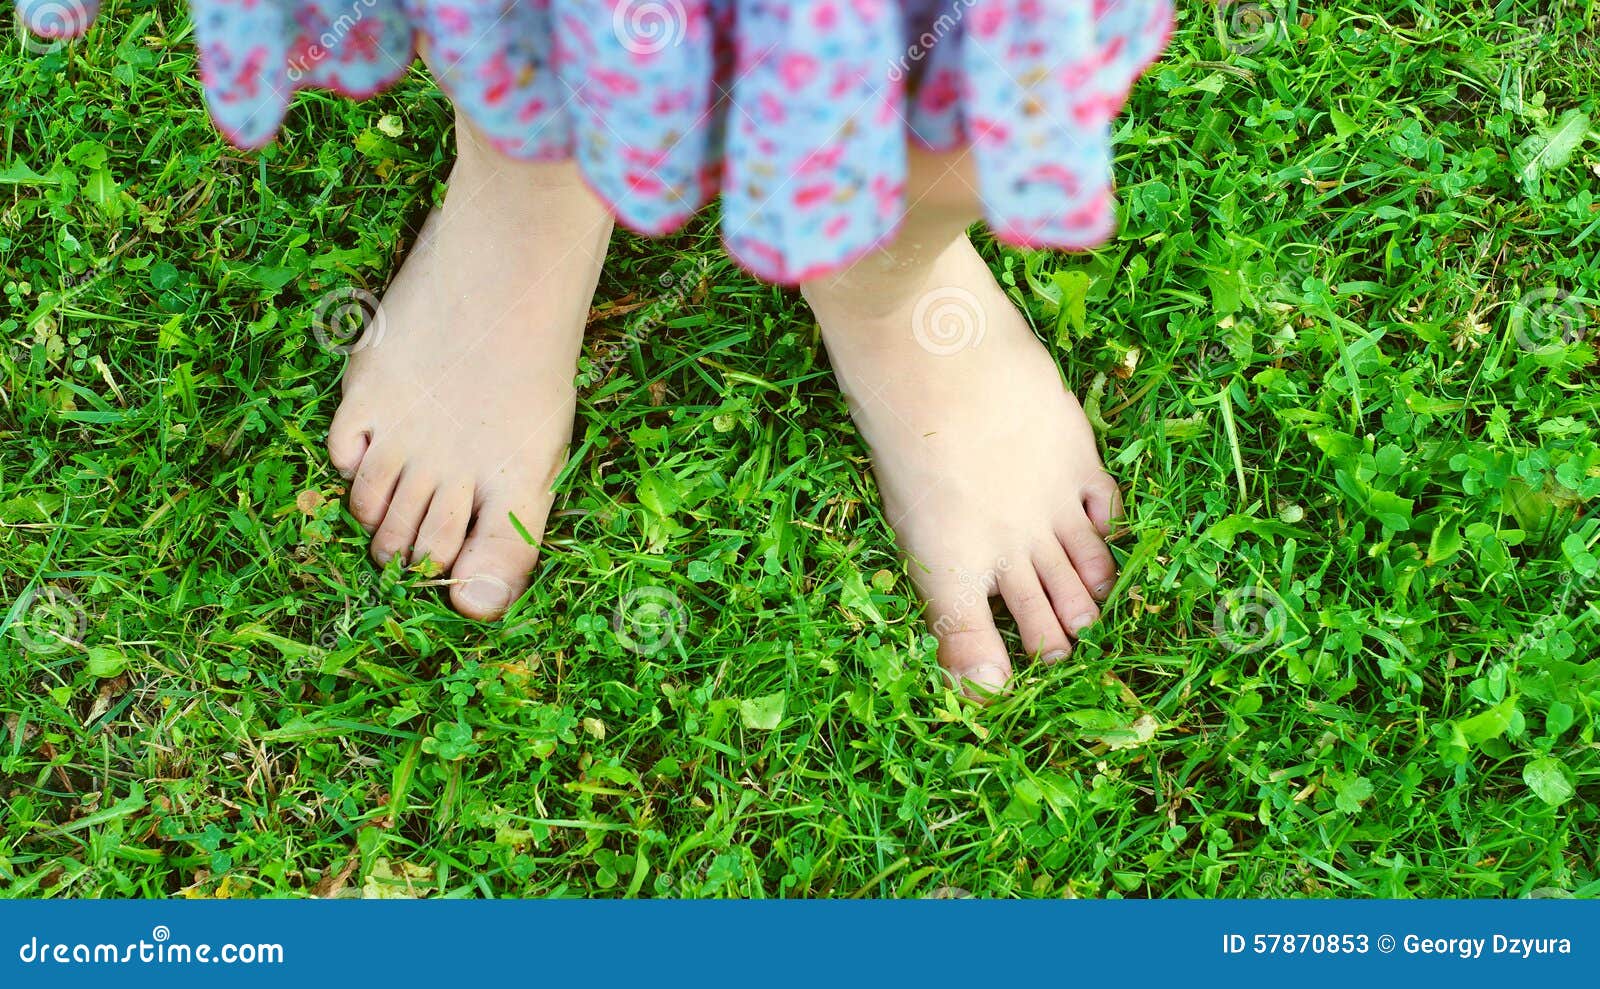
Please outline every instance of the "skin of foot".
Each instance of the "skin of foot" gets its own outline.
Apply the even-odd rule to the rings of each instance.
[[[496,155],[458,122],[459,152],[444,205],[434,212],[351,355],[328,442],[332,463],[350,482],[350,511],[371,535],[371,554],[381,564],[395,557],[446,575],[452,606],[470,618],[500,618],[528,586],[553,498],[551,484],[564,465],[575,413],[574,380],[583,331],[613,226],[609,213],[584,185],[572,164],[523,164]]]
[[[1028,654],[1052,662],[1068,656],[1080,631],[1096,620],[1117,573],[1105,539],[1122,508],[1118,486],[1103,469],[1089,421],[1077,399],[1066,389],[1053,358],[1032,332],[959,226],[911,224],[884,256],[859,263],[842,276],[803,286],[855,421],[869,446],[884,505],[939,643],[939,662],[970,696],[987,698],[1004,689],[1014,669],[989,605],[991,595],[1003,597]]]

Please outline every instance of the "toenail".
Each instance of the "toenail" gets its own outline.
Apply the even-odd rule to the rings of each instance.
[[[1064,649],[1060,649],[1051,652],[1041,657],[1043,662],[1047,664],[1055,663],[1070,657],[1070,650]]]
[[[985,665],[973,670],[968,679],[979,686],[989,690],[998,690],[1003,688],[1008,678],[1008,672],[1005,667],[994,665]]]
[[[1076,617],[1072,622],[1072,630],[1075,635],[1082,631],[1094,623],[1097,616],[1092,613],[1084,613]]]
[[[510,588],[503,582],[493,577],[478,577],[471,579],[463,589],[463,597],[470,606],[481,611],[493,611],[501,609],[509,604]]]

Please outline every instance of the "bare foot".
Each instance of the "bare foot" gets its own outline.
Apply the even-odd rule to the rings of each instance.
[[[461,149],[444,206],[428,219],[421,237],[388,291],[363,341],[352,355],[328,441],[332,462],[352,482],[350,511],[372,533],[371,554],[381,563],[400,554],[413,566],[426,560],[450,577],[450,599],[461,613],[479,619],[499,618],[527,587],[553,497],[551,485],[564,463],[575,411],[574,379],[583,330],[611,231],[611,217],[568,164],[517,164],[485,150],[465,128],[457,128]]]
[[[1001,690],[1013,669],[987,600],[995,592],[1003,597],[1029,654],[1051,661],[1066,657],[1080,631],[1095,620],[1115,578],[1115,564],[1104,540],[1121,509],[1120,492],[1101,464],[1089,422],[1077,399],[1065,389],[1054,361],[1014,307],[964,234],[921,264],[884,262],[855,270],[834,281],[803,286],[855,419],[870,447],[884,505],[928,609],[942,665],[976,696]]]

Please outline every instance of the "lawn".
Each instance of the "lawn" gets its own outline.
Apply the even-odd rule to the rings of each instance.
[[[419,68],[393,92],[362,104],[305,94],[277,144],[256,156],[229,149],[209,127],[197,88],[191,24],[175,2],[111,0],[89,37],[66,48],[7,36],[0,60],[0,625],[0,889],[13,896],[551,895],[564,896],[1600,896],[1600,603],[1600,408],[1595,344],[1600,328],[1600,2],[1336,0],[1317,5],[1181,2],[1179,34],[1118,125],[1121,235],[1088,256],[984,249],[1099,424],[1130,515],[1114,544],[1124,571],[1104,621],[1067,663],[1025,667],[1012,697],[981,708],[948,691],[810,315],[796,295],[751,281],[718,252],[715,215],[663,242],[619,235],[590,323],[578,424],[535,588],[499,626],[459,619],[426,575],[373,568],[322,446],[345,358],[319,329],[332,301],[381,290],[447,175],[451,109]]]

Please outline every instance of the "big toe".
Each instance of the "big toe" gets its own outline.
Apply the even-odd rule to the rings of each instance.
[[[986,701],[1003,692],[1011,677],[1012,669],[1007,648],[996,626],[986,598],[974,594],[963,596],[958,593],[930,593],[927,620],[939,644],[939,662],[966,695],[976,700]]]
[[[487,621],[501,618],[529,585],[530,576],[539,556],[539,547],[523,538],[511,520],[513,513],[531,535],[541,532],[544,518],[531,510],[519,511],[508,506],[490,504],[483,508],[451,571],[452,584],[450,594],[453,606],[466,617]]]

